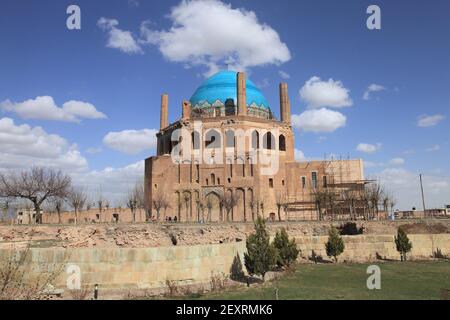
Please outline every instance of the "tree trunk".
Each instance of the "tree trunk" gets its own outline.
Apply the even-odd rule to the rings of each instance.
[[[61,213],[62,212],[58,211],[58,224],[61,224]]]
[[[278,213],[277,211],[278,215],[278,218],[281,223],[281,210],[280,209],[282,208],[278,207]]]
[[[38,224],[42,224],[42,218],[41,214],[40,205],[36,202],[35,201],[34,206],[36,214],[36,223]]]
[[[136,221],[136,209],[133,209],[132,211],[132,215],[133,223],[137,222]]]

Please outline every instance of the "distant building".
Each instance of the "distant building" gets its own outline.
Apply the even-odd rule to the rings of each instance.
[[[36,219],[36,210],[28,208],[18,208],[20,209],[16,209],[16,223],[19,224],[33,224],[37,222]]]
[[[426,209],[425,212],[422,210],[417,210],[413,207],[412,210],[399,211],[399,210],[395,212],[395,218],[398,219],[420,218],[441,217],[445,217],[450,216],[450,205],[445,205],[444,207],[440,208],[436,208]]]

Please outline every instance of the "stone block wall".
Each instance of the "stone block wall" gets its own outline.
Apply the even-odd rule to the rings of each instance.
[[[51,265],[74,264],[80,267],[82,276],[82,284],[89,285],[99,284],[99,288],[158,288],[166,286],[166,280],[176,281],[179,285],[210,282],[212,274],[229,274],[231,265],[236,254],[240,255],[242,263],[245,250],[245,241],[232,243],[205,245],[140,248],[77,248],[73,249],[55,248],[30,248],[30,255],[27,260],[31,269],[35,272]],[[339,261],[365,262],[377,260],[377,256],[386,259],[399,260],[399,255],[395,247],[393,235],[360,235],[356,236],[344,236],[345,252],[339,257]],[[414,247],[408,257],[415,259],[429,259],[438,247],[444,255],[450,256],[450,234],[413,234],[409,236]],[[297,245],[302,251],[301,256],[307,260],[311,255],[312,250],[327,260],[331,260],[326,256],[324,244],[327,240],[327,236],[304,236],[296,238]],[[66,284],[67,274],[63,273],[57,281],[57,286],[64,288]],[[4,261],[9,251],[5,249],[0,249],[0,261]]]

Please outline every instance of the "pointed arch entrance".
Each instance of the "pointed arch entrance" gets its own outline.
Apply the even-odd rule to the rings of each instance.
[[[207,221],[218,222],[220,221],[220,212],[221,208],[220,203],[220,196],[215,192],[211,192],[206,195],[205,199],[206,201],[205,205],[207,216]]]

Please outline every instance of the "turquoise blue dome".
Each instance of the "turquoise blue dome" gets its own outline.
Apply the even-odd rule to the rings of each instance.
[[[233,99],[236,106],[237,104],[237,72],[233,71],[220,71],[209,78],[198,88],[190,99],[191,106],[199,108],[204,107],[208,107],[219,102],[224,106],[226,99]],[[261,92],[252,81],[247,79],[246,82],[246,98],[247,106],[251,106],[258,107],[263,109],[270,110],[268,102]]]

